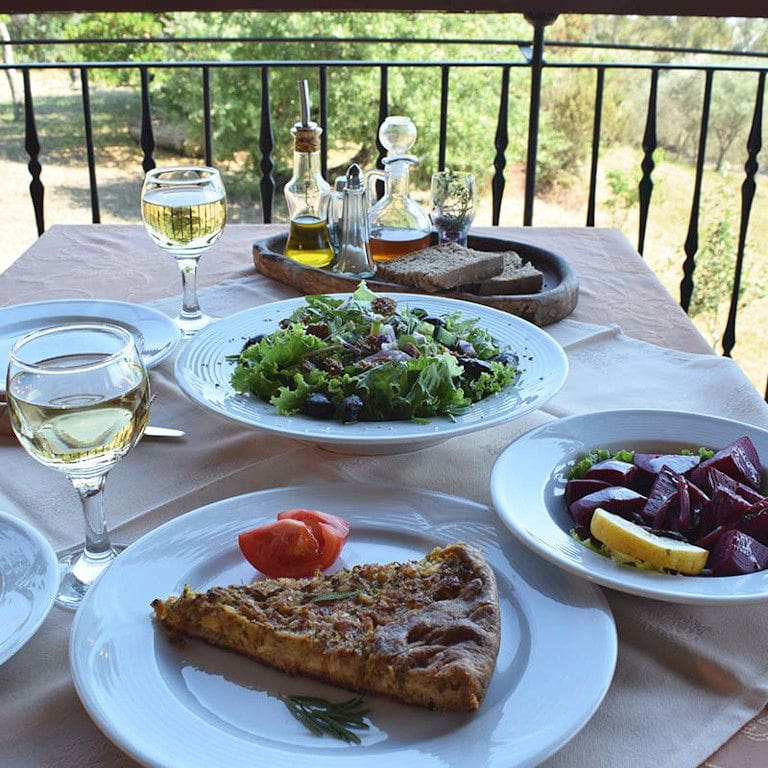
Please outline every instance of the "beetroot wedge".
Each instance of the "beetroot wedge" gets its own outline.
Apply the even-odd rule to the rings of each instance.
[[[716,468],[710,468],[707,472],[707,481],[713,493],[718,488],[726,488],[739,496],[749,503],[755,503],[759,502],[765,498],[762,494],[743,483],[739,482]]]
[[[764,498],[763,500],[752,505],[748,511],[744,514],[737,524],[737,528],[743,532],[751,536],[764,545],[768,546],[768,498]]]
[[[768,564],[768,548],[747,534],[737,530],[731,530],[723,533],[719,536],[709,556],[706,567],[716,576],[744,575],[765,569]]]
[[[570,513],[577,525],[589,529],[594,510],[600,507],[604,509],[634,522],[640,522],[640,512],[646,502],[646,497],[628,488],[621,486],[610,486],[587,495],[575,501],[569,508]]]
[[[630,487],[633,476],[638,472],[638,468],[634,464],[615,459],[607,459],[594,464],[583,474],[583,479],[603,481],[611,485],[617,486],[619,485]]]
[[[579,479],[574,478],[568,481],[566,485],[565,494],[566,505],[570,507],[572,503],[585,496],[596,491],[604,489],[611,485],[607,482],[599,480]]]
[[[634,463],[639,469],[654,475],[659,473],[664,466],[668,467],[679,474],[686,474],[700,464],[700,456],[691,454],[686,455],[670,454],[645,454],[636,452],[634,455]]]
[[[705,491],[711,490],[707,487],[707,471],[712,468],[717,469],[741,483],[748,485],[752,489],[759,491],[762,479],[761,474],[762,469],[757,451],[754,444],[748,436],[744,436],[735,440],[719,451],[711,458],[704,462],[694,469],[691,475],[691,480]]]

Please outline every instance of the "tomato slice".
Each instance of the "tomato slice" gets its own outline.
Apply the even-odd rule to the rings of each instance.
[[[350,529],[348,521],[335,515],[314,510],[295,509],[281,512],[277,515],[278,521],[285,520],[293,520],[300,521],[308,526],[320,543],[320,569],[324,570],[328,568],[335,562],[348,538]]]
[[[350,525],[348,521],[338,516],[316,510],[304,509],[293,509],[278,513],[277,519],[297,519],[305,522],[309,522],[313,520],[329,525],[335,529],[339,535],[346,541],[349,535]]]
[[[271,578],[284,576],[294,578],[313,575],[317,570],[327,566],[321,565],[324,561],[321,552],[323,546],[322,537],[316,535],[310,526],[299,520],[291,519],[282,519],[242,533],[238,536],[238,544],[243,555],[255,568]]]

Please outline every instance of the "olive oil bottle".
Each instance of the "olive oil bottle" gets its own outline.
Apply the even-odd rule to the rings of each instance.
[[[330,186],[322,176],[320,168],[320,138],[322,129],[310,120],[310,110],[308,84],[306,80],[300,80],[299,85],[301,121],[295,124],[291,131],[294,137],[294,158],[293,175],[284,188],[284,192],[290,216],[290,228],[284,252],[285,256],[306,265],[321,268],[330,265],[334,256],[327,225],[327,212],[331,192]]]

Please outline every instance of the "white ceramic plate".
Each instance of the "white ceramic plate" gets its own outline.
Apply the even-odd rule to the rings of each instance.
[[[146,306],[125,302],[105,300],[53,300],[15,305],[0,308],[0,372],[7,369],[10,349],[18,338],[33,331],[56,325],[83,322],[107,322],[123,327],[134,335],[138,348],[147,367],[152,367],[167,357],[174,349],[181,337],[181,333],[172,318],[157,310]],[[5,391],[5,374],[0,382],[0,391]]]
[[[88,712],[105,734],[135,759],[146,766],[311,768],[344,766],[446,768],[473,765],[489,768],[519,768],[536,765],[580,731],[596,709],[611,682],[616,656],[615,624],[599,589],[548,565],[519,546],[488,508],[455,497],[382,485],[329,483],[267,490],[217,502],[172,520],[131,545],[89,591],[75,617],[70,644],[70,661],[75,686]],[[279,510],[310,506],[349,518],[352,531],[339,565],[419,558],[437,544],[467,539],[482,548],[498,576],[503,638],[495,672],[483,706],[473,715],[432,712],[367,695],[370,712],[371,730],[359,732],[364,743],[355,747],[328,737],[315,737],[296,722],[277,698],[278,694],[309,694],[339,700],[350,693],[307,679],[291,677],[198,641],[174,646],[152,622],[150,600],[177,594],[187,582],[197,589],[248,582],[255,573],[238,552],[236,533],[273,519]]]
[[[427,447],[452,437],[481,429],[524,415],[539,408],[558,392],[567,375],[567,358],[561,347],[545,332],[521,318],[492,308],[452,299],[410,294],[387,294],[403,305],[423,308],[436,315],[457,311],[479,318],[482,326],[492,333],[502,347],[518,353],[523,371],[518,381],[501,392],[471,406],[467,413],[453,420],[441,417],[424,424],[407,421],[370,422],[350,424],[315,419],[299,415],[279,416],[273,407],[252,397],[236,393],[228,383],[235,364],[225,359],[240,352],[247,337],[277,331],[279,321],[306,302],[301,298],[272,303],[236,314],[212,324],[194,337],[177,358],[175,372],[180,386],[193,400],[230,419],[288,437],[320,444],[327,448],[353,453],[380,454],[402,452]]]
[[[564,498],[567,471],[575,460],[592,448],[625,449],[652,452],[676,452],[681,449],[702,446],[718,449],[746,434],[754,441],[763,462],[768,461],[768,432],[737,421],[691,413],[641,409],[598,412],[560,419],[532,430],[508,446],[499,457],[492,471],[491,490],[495,506],[502,520],[518,538],[535,552],[564,569],[599,584],[633,594],[672,602],[710,604],[758,602],[768,599],[768,571],[743,576],[721,577],[695,577],[643,571],[617,563],[586,548],[574,540],[569,533],[573,526]]]
[[[59,576],[56,556],[47,540],[37,531],[21,519],[0,511],[0,665],[14,654],[33,636],[44,620],[53,604],[58,587]]]

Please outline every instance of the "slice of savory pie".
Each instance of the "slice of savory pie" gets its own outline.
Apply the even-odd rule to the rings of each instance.
[[[441,710],[470,711],[480,707],[494,669],[500,641],[500,618],[495,575],[477,548],[461,543],[435,549],[418,562],[361,565],[331,575],[319,574],[310,578],[280,578],[259,580],[247,586],[215,587],[202,594],[186,587],[180,596],[152,602],[156,618],[173,636],[190,635],[217,646],[230,649],[288,673],[311,677],[353,690],[385,695],[404,702]]]

